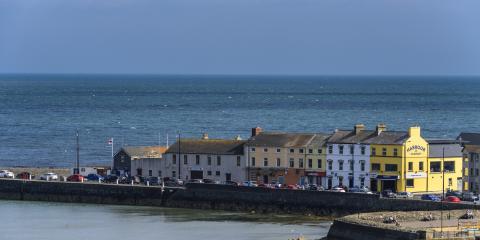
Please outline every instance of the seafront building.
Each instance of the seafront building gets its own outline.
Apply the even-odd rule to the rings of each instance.
[[[112,173],[119,175],[134,175],[161,176],[162,164],[162,154],[167,150],[167,146],[127,146],[119,149],[114,155],[113,160]]]
[[[370,166],[370,146],[364,142],[375,132],[365,130],[365,126],[362,124],[355,125],[353,130],[336,130],[326,142],[326,160],[327,158],[326,169],[327,180],[324,184],[325,189],[330,189],[335,186],[346,186],[350,188],[355,187],[359,187],[370,186],[369,166]]]
[[[461,141],[463,146],[463,167],[464,169],[463,180],[465,184],[464,189],[466,188],[471,191],[476,193],[480,193],[480,133],[472,133],[462,132],[457,138],[457,140]]]
[[[172,145],[168,149],[164,155],[164,172],[161,176],[172,178],[185,180],[198,179],[208,179],[221,182],[230,181],[242,182],[246,180],[246,162],[244,156],[244,145],[246,141],[242,140],[238,137],[232,140],[222,139],[209,139],[208,134],[203,134],[202,138],[196,139],[179,139]]]
[[[329,135],[320,133],[295,133],[273,132],[263,132],[261,128],[257,127],[252,129],[252,134],[245,145],[245,153],[248,160],[247,167],[247,173],[249,181],[255,181],[266,184],[273,184],[277,183],[290,185],[293,184],[316,184],[321,185],[325,175],[325,165],[324,144]]]

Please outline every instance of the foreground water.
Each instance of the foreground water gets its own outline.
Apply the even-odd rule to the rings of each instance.
[[[214,138],[233,138],[237,135],[247,138],[251,127],[260,126],[268,130],[306,132],[332,132],[336,128],[351,128],[356,123],[361,122],[371,129],[379,122],[385,122],[389,129],[402,130],[413,124],[421,124],[423,136],[455,138],[461,131],[480,131],[478,120],[480,116],[480,80],[473,78],[449,77],[419,77],[289,77],[155,76],[0,76],[0,166],[46,166],[71,167],[75,160],[75,130],[79,128],[81,148],[80,155],[82,165],[97,164],[111,165],[110,149],[107,145],[107,139],[114,136],[115,148],[124,145],[146,145],[165,144],[167,132],[171,142],[178,131],[185,137],[199,137],[204,131]]]
[[[296,216],[261,215],[257,214],[232,213],[217,211],[211,211],[130,206],[95,205],[12,201],[0,201],[0,210],[3,219],[0,225],[1,239],[18,240],[34,239],[39,240],[94,239],[110,240],[127,239],[162,239],[189,240],[194,239],[221,240],[225,239],[246,240],[254,239],[275,240],[284,240],[302,235],[308,239],[317,239],[326,236],[331,222]]]

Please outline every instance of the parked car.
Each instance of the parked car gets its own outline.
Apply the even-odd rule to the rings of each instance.
[[[237,182],[233,181],[225,181],[224,184],[226,185],[235,186],[239,186],[239,184]]]
[[[387,198],[396,198],[397,195],[391,190],[389,189],[382,191],[381,196]]]
[[[16,178],[18,179],[22,179],[29,180],[31,176],[32,180],[34,177],[33,175],[30,174],[32,173],[26,172],[22,172],[18,174],[17,174]]]
[[[398,192],[396,196],[398,198],[409,199],[413,198],[413,194],[409,192]]]
[[[55,173],[49,172],[51,173],[46,173],[40,176],[40,180],[58,180],[58,178],[59,178],[57,174]]]
[[[14,173],[8,170],[0,170],[0,178],[13,178],[15,177]]]
[[[306,188],[306,190],[314,191],[318,191],[319,189],[317,185],[315,184],[309,184]]]
[[[116,183],[117,179],[119,179],[119,177],[115,175],[108,175],[104,178],[104,182],[107,183]]]
[[[435,201],[441,201],[441,200],[438,196],[431,194],[423,194],[421,197],[422,200]]]
[[[243,181],[243,186],[253,187],[257,187],[258,185],[256,181],[245,181],[244,183]]]
[[[145,183],[146,186],[147,182],[148,180],[148,184],[152,186],[160,185],[161,183],[161,181],[159,177],[150,177],[146,178],[144,183]]]
[[[125,176],[120,178],[119,183],[124,184],[131,184],[133,182],[135,184],[140,184],[142,179],[138,176]]]
[[[445,195],[445,196],[449,197],[447,196],[454,196],[459,198],[462,199],[462,192],[458,191],[447,191]]]
[[[285,188],[288,189],[296,190],[300,188],[298,186],[293,184],[288,184],[290,185],[286,185]]]
[[[479,199],[478,195],[473,194],[475,193],[469,192],[463,192],[461,197],[459,198],[464,201],[469,201],[474,202],[478,200]]]
[[[190,183],[203,183],[205,182],[201,179],[191,179],[187,182]],[[213,181],[211,180],[207,183],[213,183]]]
[[[93,174],[88,174],[86,178],[89,181],[99,181],[103,182],[104,181],[104,177],[98,174],[97,174],[91,173]]]
[[[448,196],[443,200],[446,202],[458,203],[461,202],[460,198],[459,198],[455,196]]]
[[[78,174],[74,174],[70,176],[67,179],[68,182],[82,182],[84,181],[84,177],[82,175]]]
[[[337,186],[335,187],[334,187],[330,190],[333,192],[346,192],[344,188]]]

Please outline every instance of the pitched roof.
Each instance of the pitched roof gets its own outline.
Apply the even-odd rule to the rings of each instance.
[[[430,139],[426,141],[429,143],[429,157],[433,157],[440,158],[444,156],[447,157],[461,157],[462,155],[462,148],[459,142],[454,140],[453,140]]]
[[[178,141],[173,144],[169,148],[165,153],[178,153],[180,148],[180,153],[185,154],[202,154],[225,155],[243,155],[243,146],[246,141],[244,140],[236,140],[214,139],[180,139],[180,145]]]
[[[480,133],[469,133],[463,132],[456,138],[459,140],[465,141],[465,144],[470,145],[480,145]]]
[[[167,150],[167,147],[163,146],[130,146],[126,147],[122,147],[122,148],[132,159],[135,158],[161,158],[163,153]]]
[[[337,143],[354,144],[358,143],[371,144],[383,144],[387,145],[392,144],[402,144],[408,137],[408,132],[404,131],[383,131],[378,134],[373,130],[365,130],[361,131],[356,135],[354,130],[338,130],[328,139],[328,143]]]
[[[274,132],[262,132],[257,135],[250,138],[247,143],[248,146],[274,147],[304,147],[310,144],[314,140],[321,142],[326,134],[304,133],[296,133]]]

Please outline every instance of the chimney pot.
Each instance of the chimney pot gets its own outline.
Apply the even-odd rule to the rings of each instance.
[[[251,136],[253,137],[256,136],[262,132],[262,128],[261,128],[257,126],[258,127],[252,128]]]
[[[376,128],[376,131],[377,135],[380,135],[380,133],[387,130],[387,128],[386,124],[382,123],[379,123]]]
[[[202,139],[205,140],[209,139],[208,133],[203,133],[202,135]]]
[[[359,123],[361,124],[356,124],[354,127],[355,135],[359,134],[360,132],[365,130],[365,128],[364,124],[363,124]]]

